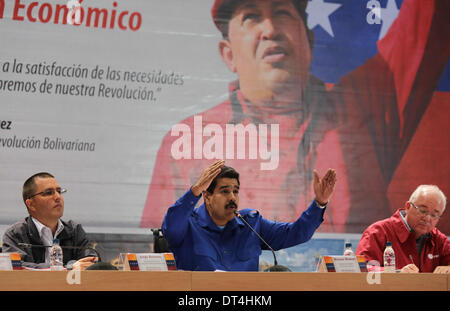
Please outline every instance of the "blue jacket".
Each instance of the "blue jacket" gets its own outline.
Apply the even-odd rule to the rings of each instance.
[[[227,223],[224,229],[220,229],[211,219],[204,203],[199,208],[194,208],[201,196],[197,197],[189,190],[168,209],[163,221],[162,230],[175,257],[178,269],[208,271],[220,270],[229,271],[258,271],[260,251],[266,248],[256,235],[237,217]],[[322,222],[325,209],[320,208],[314,201],[295,223],[283,223],[275,222],[265,219],[254,209],[239,210],[242,216],[266,241],[275,250],[291,247],[308,241]]]

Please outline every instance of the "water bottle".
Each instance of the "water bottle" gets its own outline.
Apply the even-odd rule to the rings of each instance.
[[[384,272],[393,273],[395,272],[395,253],[392,247],[392,243],[389,241],[386,242],[386,247],[384,251],[383,257],[384,263]]]
[[[59,270],[63,270],[63,253],[62,249],[59,244],[59,239],[55,239],[54,238],[52,247],[50,248],[50,252],[49,256],[50,260],[50,269],[53,270],[57,271]]]
[[[345,245],[345,247],[343,255],[346,256],[354,256],[354,253],[352,249],[352,244],[348,242],[346,242]]]

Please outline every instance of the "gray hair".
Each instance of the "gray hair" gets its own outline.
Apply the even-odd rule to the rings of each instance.
[[[441,196],[441,200],[443,203],[443,205],[444,207],[442,212],[444,212],[446,207],[446,203],[447,201],[446,197],[442,191],[435,185],[419,185],[416,189],[411,195],[409,201],[411,202],[415,202],[417,198],[420,194],[432,191],[436,192],[437,194]]]

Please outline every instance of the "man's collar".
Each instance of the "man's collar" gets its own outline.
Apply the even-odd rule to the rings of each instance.
[[[396,211],[396,212],[393,216],[395,222],[394,229],[395,232],[401,243],[407,241],[410,236],[414,234],[412,231],[410,231],[409,227],[405,221],[404,222],[402,213],[403,209],[400,209]]]
[[[402,209],[403,210],[399,210],[399,215],[400,213],[401,218],[406,226],[408,230],[408,231],[412,232],[413,231],[410,227],[406,220],[405,215],[406,215],[406,211]]]
[[[198,222],[201,227],[210,228],[208,229],[216,230],[214,231],[220,230],[215,224],[212,220],[208,212],[204,203],[198,207],[196,211],[198,215]]]
[[[35,218],[31,216],[31,218],[36,227],[38,233],[40,238],[42,238],[42,231],[44,228],[48,228],[50,231],[51,233],[51,228],[48,227],[43,224],[38,220]],[[64,227],[64,226],[60,219],[58,219],[57,229],[55,233],[54,237],[56,237],[63,231]]]
[[[199,207],[197,208],[198,222],[199,225],[205,228],[209,228],[210,230],[217,231],[222,231],[225,229],[220,229],[212,220],[208,212],[204,203]],[[225,228],[229,227],[233,228],[239,225],[240,226],[244,226],[244,224],[241,220],[236,217],[234,217],[234,219],[230,221],[226,224]]]

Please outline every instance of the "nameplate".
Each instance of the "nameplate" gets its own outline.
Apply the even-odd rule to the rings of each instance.
[[[126,253],[123,268],[124,270],[133,271],[164,271],[177,270],[175,260],[173,253]]]
[[[0,253],[0,270],[10,270],[8,271],[17,270],[21,270],[22,268],[21,262],[21,258],[20,254],[16,253]]]
[[[367,267],[365,257],[362,255],[358,255],[354,256],[322,256],[320,259],[318,272],[367,272]]]

